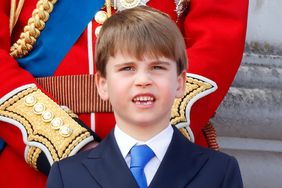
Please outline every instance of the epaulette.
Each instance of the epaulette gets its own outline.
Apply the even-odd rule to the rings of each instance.
[[[203,97],[213,92],[217,89],[217,84],[211,80],[199,75],[188,73],[186,75],[186,84],[185,93],[183,97],[179,99],[175,99],[171,112],[171,118],[170,120],[172,125],[176,126],[181,132],[182,134],[188,138],[191,142],[195,141],[193,133],[190,127],[190,113],[192,105],[198,100]]]

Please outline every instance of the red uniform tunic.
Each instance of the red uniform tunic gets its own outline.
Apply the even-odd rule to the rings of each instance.
[[[201,75],[214,81],[218,87],[217,91],[197,101],[191,108],[190,125],[195,137],[195,143],[205,146],[207,146],[202,130],[214,113],[228,90],[234,78],[236,72],[240,64],[244,47],[247,17],[248,0],[233,1],[227,0],[218,1],[214,0],[191,0],[189,10],[186,16],[179,21],[178,24],[184,36],[186,43],[189,62],[188,72]],[[25,84],[36,83],[34,76],[27,71],[20,67],[16,60],[9,55],[10,46],[17,40],[32,12],[36,6],[37,0],[30,0],[25,2],[15,28],[10,37],[9,26],[10,0],[1,1],[0,13],[0,99],[11,91]],[[0,137],[4,139],[7,145],[0,155],[0,187],[45,187],[46,176],[30,167],[24,162],[24,146],[21,132],[15,126],[0,122]],[[96,38],[94,32],[98,24],[94,19],[84,31],[65,57],[55,72],[54,76],[88,74],[92,74],[91,63],[95,62],[90,59],[93,55]],[[91,116],[88,114],[79,114],[79,118],[91,127],[92,120],[92,128],[102,137],[108,134],[110,130],[114,127],[115,122],[112,114],[102,113],[97,113]],[[160,10],[170,15],[172,19],[176,21],[177,15],[175,10],[176,5],[174,0],[150,0],[147,5]],[[69,19],[62,15],[62,19]],[[92,40],[88,40],[91,35]]]

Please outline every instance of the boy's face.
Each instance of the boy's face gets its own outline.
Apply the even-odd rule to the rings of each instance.
[[[96,74],[96,82],[99,93],[102,99],[106,100],[109,99],[114,110],[116,120],[118,125],[128,125],[126,126],[139,125],[151,125],[149,126],[164,124],[168,125],[171,113],[171,107],[176,97],[182,97],[184,93],[186,75],[184,71],[178,76],[175,62],[167,58],[162,57],[158,58],[152,58],[145,56],[143,60],[138,60],[135,58],[118,52],[114,57],[110,57],[106,67],[106,78],[101,77],[99,73]]]

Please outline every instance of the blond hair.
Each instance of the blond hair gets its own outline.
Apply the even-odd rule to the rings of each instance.
[[[178,74],[187,69],[187,60],[185,44],[183,37],[177,26],[169,17],[169,16],[159,11],[149,7],[143,6],[125,10],[117,13],[110,17],[103,25],[96,42],[96,49],[95,53],[96,63],[96,68],[97,72],[100,72],[101,76],[106,77],[106,65],[110,56],[114,57],[117,52],[125,53],[140,60],[144,58],[144,56],[165,57],[174,60],[176,63]]]

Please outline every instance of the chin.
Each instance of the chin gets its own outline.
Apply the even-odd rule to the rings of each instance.
[[[137,126],[140,126],[145,127],[150,126],[150,127],[154,125],[161,123],[160,122],[155,120],[154,118],[154,120],[150,119],[145,119],[144,121],[144,118],[142,119],[136,121],[135,120],[133,124]]]

